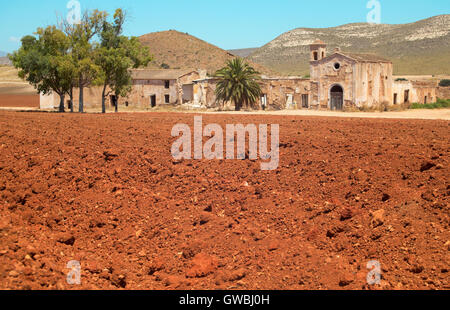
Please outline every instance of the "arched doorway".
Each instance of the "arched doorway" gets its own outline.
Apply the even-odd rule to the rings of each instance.
[[[339,85],[335,85],[331,87],[330,92],[330,109],[333,110],[343,110],[343,88]]]

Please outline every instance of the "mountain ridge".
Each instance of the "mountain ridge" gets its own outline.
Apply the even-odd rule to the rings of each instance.
[[[282,34],[248,56],[246,59],[287,75],[307,74],[309,70],[309,45],[318,38],[328,44],[328,52],[332,52],[338,46],[344,51],[358,53],[373,53],[393,61],[395,74],[450,74],[450,14],[436,16],[408,24],[381,24],[353,23],[327,28],[297,28]]]

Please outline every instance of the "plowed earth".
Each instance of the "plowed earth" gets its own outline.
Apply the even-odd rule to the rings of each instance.
[[[371,289],[449,289],[449,203],[450,185],[449,174],[450,121],[352,119],[284,116],[210,115],[203,117],[203,122],[225,124],[280,123],[280,165],[277,171],[260,171],[260,161],[240,160],[185,160],[178,163],[171,158],[172,128],[177,122],[193,125],[193,114],[154,114],[82,115],[0,112],[0,289]],[[81,263],[81,286],[67,284],[67,263],[73,259]],[[367,263],[374,260],[381,263],[381,283],[372,286],[367,283]]]

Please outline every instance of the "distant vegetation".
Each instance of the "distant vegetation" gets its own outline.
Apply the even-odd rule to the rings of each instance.
[[[450,108],[450,99],[440,99],[438,98],[436,103],[424,104],[415,103],[411,104],[410,110],[411,109],[433,109]]]
[[[439,86],[443,87],[447,87],[450,86],[450,80],[448,79],[443,79],[445,80],[441,80],[439,84]]]

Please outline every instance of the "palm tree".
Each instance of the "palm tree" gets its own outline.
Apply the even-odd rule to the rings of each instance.
[[[260,80],[260,76],[258,72],[247,63],[240,58],[236,58],[228,61],[226,66],[216,72],[215,76],[219,81],[216,88],[215,94],[218,102],[222,102],[223,104],[230,101],[234,102],[236,111],[240,111],[243,106],[255,108],[257,106],[256,103],[259,99],[261,94],[261,89],[258,80]]]

